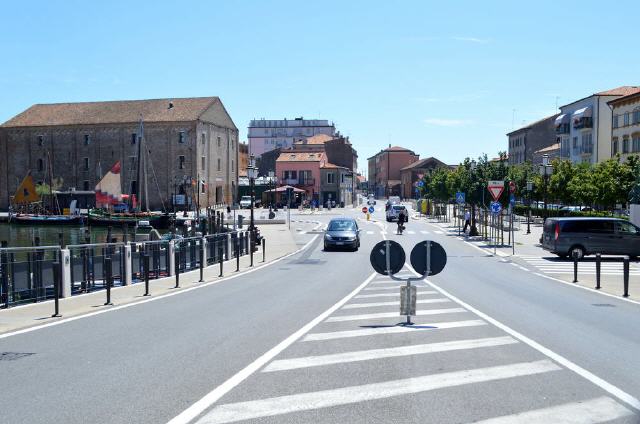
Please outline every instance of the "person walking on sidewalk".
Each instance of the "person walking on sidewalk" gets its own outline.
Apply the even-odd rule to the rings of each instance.
[[[469,211],[468,210],[466,211],[464,216],[465,222],[463,230],[464,233],[466,233],[467,227],[470,227],[471,225],[471,215]]]

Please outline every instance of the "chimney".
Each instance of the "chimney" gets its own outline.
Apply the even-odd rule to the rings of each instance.
[[[172,109],[174,106],[172,101],[170,101],[168,107],[168,109]]]

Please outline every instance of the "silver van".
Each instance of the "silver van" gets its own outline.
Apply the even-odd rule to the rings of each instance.
[[[581,260],[584,256],[598,253],[612,255],[627,255],[634,259],[640,256],[640,228],[623,219],[608,218],[566,217],[568,218],[550,218],[546,219],[543,230],[543,234],[540,241],[544,249],[561,257],[576,256]]]

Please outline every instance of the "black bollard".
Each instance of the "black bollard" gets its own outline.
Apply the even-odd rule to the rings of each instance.
[[[61,317],[59,309],[60,279],[60,269],[59,267],[60,263],[56,262],[52,262],[52,267],[54,283],[54,313],[51,317]]]
[[[106,289],[106,301],[103,306],[113,305],[111,301],[111,288],[113,284],[112,265],[112,259],[109,257],[104,260],[105,271],[104,274]]]
[[[255,232],[251,233],[250,234],[249,246],[250,254],[250,267],[253,267],[253,257],[255,241],[254,240],[254,236]]]
[[[219,248],[218,247],[219,257],[219,264],[220,270],[219,277],[223,277],[223,264],[224,260],[221,249]]]
[[[204,272],[204,255],[205,251],[204,246],[204,239],[200,239],[199,259],[199,265],[200,277],[199,282],[204,282],[203,274]]]
[[[239,235],[240,234],[236,233],[235,242],[235,247],[236,263],[237,267],[236,272],[238,272],[240,268],[240,240]]]
[[[180,287],[179,283],[180,265],[180,255],[178,247],[175,248],[174,256],[174,260],[175,266],[174,264],[175,270],[175,284],[174,288],[178,288]]]
[[[601,289],[601,254],[597,252],[596,257],[596,285],[595,289]]]
[[[630,260],[628,256],[625,256],[623,260],[623,278],[624,292],[623,297],[629,297],[629,264]]]
[[[577,253],[574,253],[573,255],[574,267],[574,276],[573,283],[578,283],[578,257]]]
[[[263,263],[266,262],[266,242],[264,236],[262,239],[262,245],[263,261],[262,261]]]
[[[9,282],[8,257],[7,252],[3,251],[0,254],[0,262],[2,274],[1,285],[4,297],[1,302],[4,304],[4,308],[9,309]],[[1,248],[8,248],[8,242],[4,239],[1,243]]]
[[[150,258],[148,253],[145,253],[143,257],[144,277],[145,287],[145,291],[144,296],[150,296],[149,289],[149,263]]]

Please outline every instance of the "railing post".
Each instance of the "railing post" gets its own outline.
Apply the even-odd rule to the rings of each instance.
[[[574,276],[573,283],[578,283],[578,254],[575,252],[574,251],[573,258],[574,272]]]
[[[71,254],[69,249],[60,249],[60,257],[61,263],[60,268],[60,284],[61,288],[60,293],[60,297],[65,298],[72,296],[72,291],[71,264]]]
[[[8,259],[6,251],[2,251],[0,258],[0,263],[2,275],[1,285],[2,287],[2,293],[4,297],[1,301],[8,310],[10,301],[9,296],[9,282],[8,263]],[[1,243],[1,248],[8,248],[8,242],[4,239]]]
[[[179,255],[180,253],[178,248],[173,245],[174,247],[174,257],[175,269],[174,267],[175,275],[175,284],[174,288],[179,288],[180,286],[179,282],[180,268],[180,260]]]
[[[249,243],[250,263],[250,267],[253,267],[253,249],[255,241],[254,238],[254,231],[251,231],[248,233],[249,237]]]
[[[150,296],[149,289],[149,265],[150,259],[149,254],[145,252],[143,257],[144,277],[145,287],[145,291],[144,296]]]
[[[219,277],[223,277],[223,264],[224,260],[222,252],[220,248],[220,246],[218,246],[219,252],[219,256],[218,254],[220,272],[219,273]]]
[[[240,237],[240,233],[236,233],[235,242],[236,267],[237,266],[236,272],[238,272],[240,268],[240,244],[241,240]]]
[[[262,261],[263,263],[266,262],[266,244],[265,237],[263,237],[262,240],[262,247],[263,259]]]
[[[629,256],[625,256],[623,260],[623,280],[624,290],[623,297],[629,297],[629,265],[630,260]]]
[[[54,313],[51,317],[60,317],[59,309],[59,305],[60,279],[60,262],[53,262],[52,267],[54,283]]]
[[[104,273],[105,277],[106,289],[106,301],[103,306],[113,305],[111,301],[111,288],[113,283],[112,266],[112,257],[107,257],[104,262],[105,268]]]
[[[200,245],[199,256],[200,260],[199,267],[200,275],[199,282],[204,282],[204,262],[206,261],[205,246],[206,240],[203,236],[200,240]]]
[[[601,254],[597,252],[596,257],[596,285],[595,289],[601,289]]]

